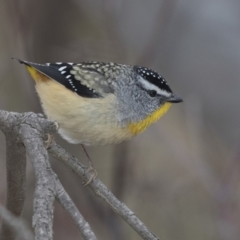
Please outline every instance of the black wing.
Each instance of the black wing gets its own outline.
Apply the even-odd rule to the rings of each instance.
[[[60,63],[62,62],[52,63],[40,64],[19,60],[17,59],[20,63],[33,67],[40,72],[45,75],[49,77],[63,85],[70,90],[74,91],[75,92],[79,95],[83,97],[94,98],[102,97],[101,94],[100,94],[86,84],[82,84],[80,80],[75,79],[75,75],[71,73],[74,71],[73,67],[77,64],[69,63]]]

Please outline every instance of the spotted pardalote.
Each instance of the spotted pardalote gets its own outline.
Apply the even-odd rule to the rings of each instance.
[[[157,121],[168,110],[172,103],[177,103],[183,100],[175,95],[164,78],[156,72],[144,67],[127,65],[112,63],[90,62],[78,63],[64,63],[60,62],[52,63],[40,64],[19,60],[19,62],[25,64],[29,72],[36,83],[36,89],[41,101],[43,109],[49,119],[57,121],[60,135],[70,143],[89,145],[102,145],[116,143],[129,139],[146,129],[152,123]]]

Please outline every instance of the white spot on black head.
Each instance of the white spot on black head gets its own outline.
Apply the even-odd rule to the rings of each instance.
[[[63,63],[61,62],[56,62],[57,65],[61,65]]]

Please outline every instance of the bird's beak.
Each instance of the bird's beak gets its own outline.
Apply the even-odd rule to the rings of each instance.
[[[182,98],[179,97],[173,94],[168,98],[166,100],[167,102],[176,103],[183,102]]]

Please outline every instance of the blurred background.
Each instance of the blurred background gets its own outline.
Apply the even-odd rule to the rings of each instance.
[[[31,111],[41,112],[40,104],[34,88],[34,84],[24,67],[10,57],[14,57],[40,63],[48,62],[63,61],[79,62],[84,61],[108,61],[149,67],[159,72],[165,77],[176,94],[184,99],[184,103],[174,105],[165,116],[146,131],[134,139],[116,146],[86,148],[95,163],[99,177],[121,201],[125,202],[150,229],[162,239],[207,240],[240,240],[240,174],[240,80],[240,0],[158,0],[146,1],[120,0],[116,1],[104,0],[95,1],[71,0],[40,0],[0,0],[0,109],[21,112]],[[120,240],[131,239],[136,240],[141,239],[124,221],[117,216],[99,199],[94,196],[90,189],[83,187],[80,180],[53,158],[52,165],[66,189],[85,218],[90,224],[99,239]],[[54,240],[83,239],[70,218],[56,202],[54,225]],[[27,198],[24,211],[24,217],[31,227],[32,204],[35,181],[30,160],[28,161],[27,190]],[[5,136],[0,132],[0,202],[4,203],[6,189],[5,180]],[[57,136],[56,141],[86,164],[86,158],[80,146],[68,144]]]

